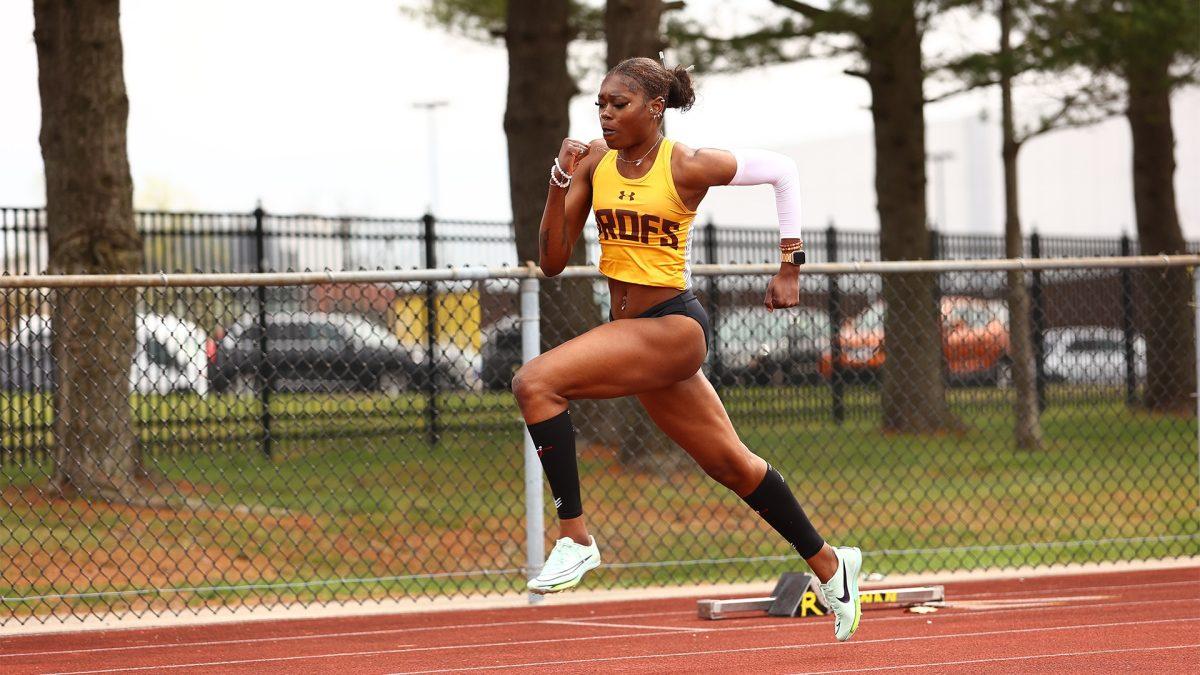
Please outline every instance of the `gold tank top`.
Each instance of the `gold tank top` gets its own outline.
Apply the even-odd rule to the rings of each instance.
[[[687,208],[677,193],[671,168],[673,142],[664,138],[660,144],[652,166],[646,175],[635,180],[621,176],[616,167],[617,150],[608,150],[594,171],[592,203],[601,247],[600,271],[607,277],[641,285],[687,289],[691,284],[690,257],[692,225],[696,212]]]

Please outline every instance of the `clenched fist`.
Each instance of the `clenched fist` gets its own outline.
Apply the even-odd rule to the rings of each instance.
[[[563,140],[558,157],[558,163],[561,169],[568,174],[573,174],[575,169],[590,150],[590,146],[586,143],[568,138]]]
[[[793,270],[797,267],[786,263],[785,268],[794,268],[784,270],[772,277],[768,284],[764,304],[768,311],[797,306],[799,302],[799,287],[798,272]]]

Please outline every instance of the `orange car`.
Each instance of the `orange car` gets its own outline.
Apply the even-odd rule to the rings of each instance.
[[[941,301],[942,347],[949,380],[960,382],[987,382],[1006,387],[1011,379],[1009,352],[1008,314],[1006,303],[1000,300],[986,300],[962,296],[944,296]],[[878,376],[885,358],[884,341],[884,319],[886,308],[882,300],[878,300],[858,315],[844,322],[840,331],[841,349],[839,364],[841,372],[849,379],[872,380]],[[832,352],[827,350],[822,356],[818,368],[823,378],[830,379],[833,369]]]

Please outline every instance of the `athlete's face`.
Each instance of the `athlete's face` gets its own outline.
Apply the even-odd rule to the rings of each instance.
[[[657,134],[664,104],[661,96],[648,100],[644,91],[632,79],[614,74],[605,78],[597,98],[599,117],[604,139],[610,149],[622,149],[632,147]]]

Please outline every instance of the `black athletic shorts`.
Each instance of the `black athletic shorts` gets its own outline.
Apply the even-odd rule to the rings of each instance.
[[[689,289],[663,302],[653,306],[640,314],[635,318],[656,318],[671,315],[683,315],[694,319],[702,328],[707,352],[710,342],[710,327],[707,313],[693,291]]]

